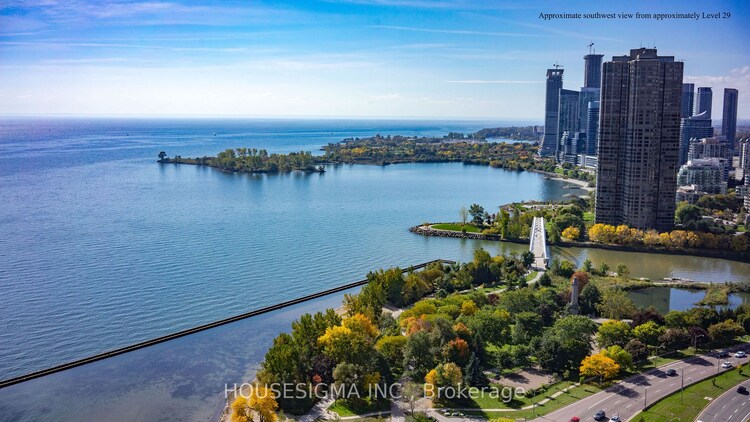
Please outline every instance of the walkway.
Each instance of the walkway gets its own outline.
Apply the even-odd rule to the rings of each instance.
[[[534,262],[531,266],[538,270],[542,271],[547,269],[549,264],[549,258],[547,250],[546,237],[546,232],[544,224],[544,217],[534,217],[534,219],[531,227],[530,240],[530,246],[529,250],[534,254]]]

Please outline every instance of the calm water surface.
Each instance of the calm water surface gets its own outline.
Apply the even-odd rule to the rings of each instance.
[[[346,137],[380,134],[441,135],[450,131],[470,132],[499,122],[320,121],[146,120],[0,120],[0,262],[0,378],[7,378],[247,311],[361,278],[367,271],[381,267],[412,264],[438,258],[467,260],[479,245],[495,253],[526,250],[524,245],[416,236],[407,231],[409,226],[426,221],[457,220],[459,207],[475,202],[494,212],[498,204],[529,199],[558,199],[569,190],[536,174],[454,164],[409,164],[393,166],[335,166],[324,174],[236,175],[190,166],[159,165],[154,162],[159,151],[186,156],[212,155],[226,148],[244,146],[279,152],[313,150]],[[317,309],[339,302],[341,297],[308,304],[278,314],[284,316],[257,318],[0,391],[0,420],[90,420],[106,415],[113,420],[209,420],[221,404],[224,382],[239,382],[249,376],[273,337],[304,309]],[[552,249],[563,259],[628,264],[632,275],[656,278],[674,276],[717,281],[746,279],[750,273],[750,264],[703,258],[574,249]]]
[[[695,307],[697,302],[705,297],[705,290],[693,290],[664,287],[650,287],[643,289],[629,291],[628,295],[635,303],[637,307],[646,308],[652,306],[663,314],[671,310],[676,310],[683,311]],[[736,293],[729,296],[729,308],[735,308],[744,303],[750,303],[750,293]]]

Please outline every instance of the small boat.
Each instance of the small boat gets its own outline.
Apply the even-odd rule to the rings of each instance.
[[[216,136],[216,132],[215,133],[214,131],[213,136]]]

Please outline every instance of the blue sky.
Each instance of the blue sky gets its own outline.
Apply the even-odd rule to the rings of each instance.
[[[63,113],[70,114],[408,117],[543,120],[544,71],[556,61],[565,67],[565,88],[576,89],[582,85],[583,56],[590,41],[606,58],[627,53],[630,48],[656,45],[660,53],[685,61],[685,81],[714,88],[714,115],[719,119],[723,87],[740,89],[739,118],[750,118],[750,1],[695,1],[627,2],[559,1],[342,0],[314,1],[152,1],[6,0],[0,3],[0,113]],[[732,13],[729,19],[673,20],[542,20],[539,14],[562,13],[691,13]]]

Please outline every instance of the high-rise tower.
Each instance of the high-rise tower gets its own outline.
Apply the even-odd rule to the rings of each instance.
[[[737,118],[738,94],[738,89],[729,88],[725,88],[724,91],[722,120],[722,136],[726,137],[731,149],[735,149],[736,128]]]
[[[694,103],[694,92],[695,88],[694,84],[690,83],[683,83],[682,88],[681,113],[681,118],[685,118],[689,117],[693,115]]]
[[[560,90],[563,85],[563,69],[556,68],[547,70],[545,112],[545,132],[539,152],[540,156],[554,156],[557,150],[557,146],[560,140],[560,135],[558,133],[559,100]]]
[[[709,87],[699,87],[695,99],[695,109],[694,114],[696,115],[707,111],[706,117],[710,120],[712,115],[712,89]]]
[[[659,56],[656,49],[640,48],[631,50],[629,55],[613,57],[612,61],[603,63],[598,148],[598,163],[596,205],[596,222],[616,225],[625,224],[642,229],[668,230],[673,226],[675,209],[676,179],[679,157],[679,140],[683,62],[675,62],[673,56]]]
[[[599,54],[589,54],[584,56],[584,63],[585,67],[584,74],[584,87],[589,88],[601,88],[601,75],[602,59],[603,55]]]

